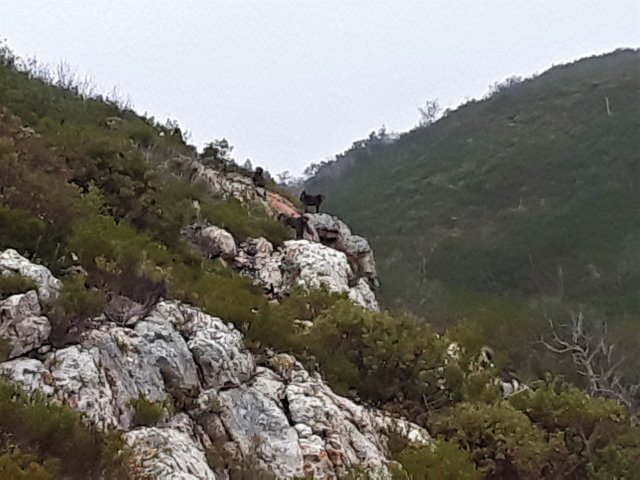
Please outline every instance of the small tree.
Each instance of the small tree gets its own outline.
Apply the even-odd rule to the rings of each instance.
[[[219,140],[215,140],[206,144],[201,155],[202,158],[213,163],[213,165],[217,167],[225,167],[235,162],[234,161],[231,155],[233,148],[225,138]]]
[[[418,109],[420,113],[420,117],[419,126],[425,126],[429,125],[433,123],[437,120],[439,112],[442,110],[437,99],[427,99],[423,107]]]
[[[640,406],[640,383],[626,382],[621,369],[626,359],[614,356],[615,346],[607,340],[607,324],[603,321],[601,333],[593,333],[585,324],[584,314],[581,312],[576,315],[572,315],[570,324],[557,327],[551,318],[549,322],[552,334],[550,339],[541,338],[541,343],[552,352],[559,354],[570,354],[575,367],[578,374],[585,378],[587,385],[587,392],[593,396],[600,396],[617,400],[628,409],[633,423],[638,424],[638,410]]]

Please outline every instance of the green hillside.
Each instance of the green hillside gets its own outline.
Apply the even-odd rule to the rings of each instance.
[[[385,275],[385,295],[419,310],[428,304],[432,312],[469,318],[437,333],[408,312],[373,312],[354,305],[342,295],[294,290],[278,303],[222,261],[201,256],[180,235],[181,228],[196,221],[224,226],[238,241],[261,235],[278,245],[291,234],[258,204],[246,205],[190,181],[170,166],[177,154],[214,166],[243,171],[219,153],[224,142],[214,143],[201,154],[186,143],[178,125],[141,116],[120,102],[89,94],[75,80],[63,81],[42,68],[24,63],[0,44],[0,251],[9,247],[50,269],[63,282],[59,297],[40,302],[52,330],[46,342],[53,351],[81,341],[81,333],[94,328],[112,293],[144,303],[154,295],[186,302],[234,324],[244,335],[247,348],[261,357],[267,349],[292,353],[311,371],[318,371],[335,392],[405,417],[428,428],[438,448],[410,446],[389,431],[390,454],[405,468],[393,478],[538,479],[623,479],[639,468],[640,431],[632,424],[638,413],[637,375],[600,382],[614,393],[596,390],[554,355],[540,348],[534,364],[517,339],[530,340],[539,310],[518,299],[537,292],[535,282],[561,258],[566,273],[566,296],[585,299],[589,285],[570,283],[585,256],[608,276],[614,258],[626,260],[617,264],[617,282],[604,275],[599,298],[618,309],[636,302],[639,258],[636,181],[633,116],[638,84],[631,67],[638,55],[628,52],[600,60],[608,64],[604,80],[595,75],[577,90],[528,92],[539,80],[514,87],[488,101],[469,105],[430,128],[410,133],[394,145],[349,153],[356,165],[339,184],[325,185],[332,210],[343,200],[345,216],[374,240]],[[103,479],[136,478],[120,431],[99,431],[76,412],[0,378],[0,479]],[[210,466],[240,473],[255,471],[245,458],[220,456],[226,447],[216,435],[205,448]],[[575,101],[581,113],[566,110],[567,119],[547,127],[549,102],[565,105],[570,91],[598,91],[593,100]],[[531,387],[505,399],[495,382],[503,365],[518,371]],[[0,301],[34,288],[33,282],[17,274],[0,277]],[[145,425],[157,423],[159,405],[141,400],[133,406]],[[478,357],[482,344],[497,346],[494,364]],[[520,99],[519,89],[541,97],[539,107]],[[489,128],[513,134],[495,146]],[[552,248],[548,246],[549,237],[564,231],[568,239]],[[535,245],[534,262],[521,264],[521,254]],[[609,96],[614,116],[603,114],[602,95]],[[10,356],[4,336],[0,338],[0,363]],[[591,225],[596,215],[608,224],[602,231]],[[528,132],[527,124],[548,135],[543,140]],[[315,181],[319,184],[334,169],[326,166]],[[362,473],[345,471],[341,478],[367,478]],[[563,163],[573,162],[574,177],[564,172]],[[602,141],[585,122],[608,134]],[[176,401],[165,408],[175,414],[182,408]],[[494,294],[515,291],[515,301]],[[566,371],[575,385],[556,375]],[[608,359],[596,358],[599,367],[610,365]],[[552,75],[573,78],[561,69]],[[544,283],[546,294],[558,294]],[[208,418],[195,414],[195,423]],[[594,161],[606,157],[608,166]]]
[[[369,238],[375,250],[382,282],[380,296],[387,307],[405,307],[436,322],[447,322],[450,316],[462,315],[469,308],[498,298],[551,300],[555,303],[586,303],[614,315],[640,312],[640,52],[625,50],[556,67],[535,78],[498,85],[488,98],[468,103],[446,114],[436,123],[409,131],[390,144],[376,138],[356,144],[335,162],[324,165],[306,185],[307,191],[326,193],[325,209],[344,218],[356,230]]]

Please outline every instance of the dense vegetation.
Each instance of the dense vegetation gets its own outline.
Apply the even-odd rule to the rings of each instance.
[[[103,308],[107,292],[115,292],[135,298],[161,286],[164,295],[186,301],[233,323],[245,333],[248,346],[258,352],[265,347],[294,353],[311,369],[318,369],[337,392],[405,416],[428,427],[439,440],[436,450],[395,444],[394,455],[406,468],[397,472],[398,478],[545,478],[616,478],[638,469],[639,433],[631,426],[626,409],[614,400],[590,397],[577,388],[550,378],[504,401],[491,381],[497,372],[490,366],[480,367],[476,357],[485,335],[473,322],[461,322],[438,335],[412,314],[368,311],[350,304],[343,296],[320,291],[308,292],[295,291],[280,303],[270,303],[259,288],[215,260],[207,260],[188,248],[179,235],[181,227],[195,220],[194,199],[199,201],[203,218],[229,229],[237,240],[262,234],[279,244],[285,237],[278,225],[256,206],[218,198],[201,185],[193,185],[166,166],[174,154],[197,156],[175,124],[160,125],[112,101],[86,95],[72,82],[56,87],[38,70],[19,68],[19,61],[6,48],[0,56],[0,250],[10,247],[47,266],[64,281],[62,292],[54,302],[43,306],[52,323],[51,344],[61,346]],[[127,453],[119,453],[119,440],[84,427],[77,416],[65,408],[25,394],[11,386],[0,384],[0,448],[0,477],[5,478],[69,478],[85,471],[85,478],[101,474],[118,479]],[[164,408],[141,397],[132,403],[136,425],[152,425],[163,419]],[[0,281],[3,296],[34,288],[27,280],[17,277]],[[492,317],[486,303],[464,303],[470,315]],[[218,468],[227,461],[213,448],[207,454],[212,467]],[[455,356],[448,349],[454,340],[462,347]],[[213,143],[207,154],[215,156],[219,144]]]
[[[118,435],[113,433],[103,433],[84,424],[77,413],[63,406],[47,401],[38,395],[30,395],[16,386],[0,380],[0,478],[6,479],[45,480],[58,478],[89,479],[99,479],[103,478],[128,479],[126,467],[126,452]]]
[[[630,327],[640,309],[640,217],[636,214],[640,199],[640,56],[638,51],[625,50],[556,67],[533,79],[510,79],[498,85],[482,100],[469,102],[454,111],[447,111],[437,122],[419,127],[394,140],[382,132],[358,143],[335,161],[319,167],[306,185],[307,191],[326,193],[326,209],[337,214],[370,240],[377,255],[382,285],[379,294],[387,308],[407,308],[437,326],[449,325],[453,319],[472,318],[502,352],[508,349],[512,339],[533,338],[541,331],[521,333],[545,325],[542,319],[559,306],[595,311],[602,318],[615,318],[637,342],[639,329]]]

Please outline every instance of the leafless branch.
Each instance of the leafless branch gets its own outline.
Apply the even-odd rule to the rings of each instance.
[[[607,325],[603,321],[601,332],[596,335],[586,328],[584,314],[581,312],[571,316],[571,323],[567,325],[556,325],[552,319],[548,319],[551,333],[548,338],[542,337],[540,341],[547,349],[557,354],[570,354],[575,367],[578,374],[584,377],[587,383],[587,391],[590,395],[610,398],[616,400],[626,407],[630,413],[633,422],[637,422],[637,417],[640,406],[640,384],[628,384],[620,371],[625,362],[624,357],[616,358],[615,354],[615,345],[607,341]]]

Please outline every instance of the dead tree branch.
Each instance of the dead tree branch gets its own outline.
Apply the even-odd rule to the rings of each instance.
[[[620,368],[626,363],[623,357],[615,358],[615,345],[607,341],[607,325],[603,321],[600,333],[595,334],[586,326],[584,316],[581,312],[571,316],[571,323],[567,325],[556,325],[553,320],[549,319],[551,334],[549,338],[542,337],[540,341],[548,350],[558,354],[570,354],[578,374],[585,378],[587,385],[587,391],[590,395],[604,397],[616,400],[627,408],[634,423],[638,421],[638,411],[640,407],[640,384],[629,384],[625,380]]]

